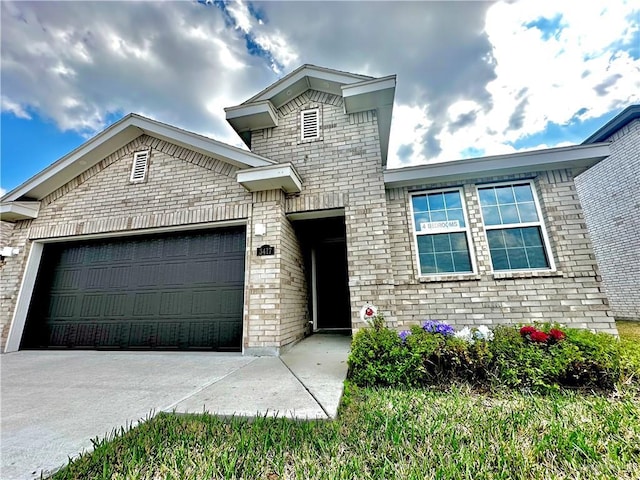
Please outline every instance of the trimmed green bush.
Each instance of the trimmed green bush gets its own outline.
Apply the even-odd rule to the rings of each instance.
[[[622,372],[632,377],[634,371],[640,371],[640,349],[621,357],[621,343],[611,335],[584,330],[559,327],[553,324],[538,324],[534,327],[498,326],[493,332],[472,330],[455,334],[453,329],[442,322],[427,321],[422,327],[414,325],[409,331],[399,332],[384,326],[383,318],[377,317],[374,327],[361,329],[354,337],[349,361],[349,378],[358,386],[441,386],[456,382],[465,382],[476,386],[495,387],[501,386],[539,391],[551,391],[563,388],[613,389],[616,385]]]

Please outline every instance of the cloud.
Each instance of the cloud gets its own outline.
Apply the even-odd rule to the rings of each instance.
[[[588,120],[639,101],[640,69],[637,46],[640,11],[629,1],[559,2],[555,1],[461,2],[229,2],[217,0],[213,2],[1,2],[2,68],[2,110],[26,119],[32,112],[52,121],[61,129],[92,135],[114,119],[132,111],[236,145],[242,143],[225,120],[223,108],[241,103],[304,62],[376,77],[396,73],[398,78],[390,143],[390,166],[449,160],[481,154],[502,154],[533,146],[525,142],[550,125],[561,125]]]

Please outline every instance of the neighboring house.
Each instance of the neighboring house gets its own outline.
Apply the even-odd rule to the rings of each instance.
[[[401,328],[429,319],[445,320],[458,327],[544,320],[616,333],[597,268],[574,183],[574,176],[609,156],[610,145],[601,143],[387,170],[386,163],[396,76],[374,78],[305,65],[240,105],[226,109],[227,119],[252,151],[246,151],[133,114],[128,115],[2,198],[3,239],[11,249],[2,264],[2,346],[8,352],[23,348],[147,348],[241,350],[246,354],[276,354],[314,330],[357,329],[363,325],[358,312],[367,301],[377,305],[391,325]]]
[[[609,157],[576,178],[576,186],[584,211],[587,225],[612,311],[616,318],[640,319],[640,105],[634,105],[627,108],[583,142],[583,146],[603,142],[610,142],[611,153]]]

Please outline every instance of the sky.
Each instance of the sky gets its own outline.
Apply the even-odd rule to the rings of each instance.
[[[236,2],[216,1],[40,2],[0,1],[1,193],[14,188],[131,111],[236,146],[244,145],[225,119],[223,108],[241,103],[301,65],[310,64],[376,77],[398,75],[389,149],[389,168],[582,143],[581,142],[630,104],[640,103],[640,4],[636,1],[611,0],[451,1],[384,2],[380,1],[321,2],[303,1]]]

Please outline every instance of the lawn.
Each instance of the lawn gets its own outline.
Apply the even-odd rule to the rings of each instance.
[[[547,396],[510,392],[485,394],[455,387],[447,392],[421,390],[361,389],[348,385],[338,420],[301,422],[274,418],[242,419],[222,419],[207,415],[160,415],[134,429],[95,443],[95,451],[80,458],[55,475],[54,479],[204,479],[233,478],[276,480],[288,478],[357,479],[518,479],[640,479],[640,400],[634,388],[606,396],[568,392]]]

